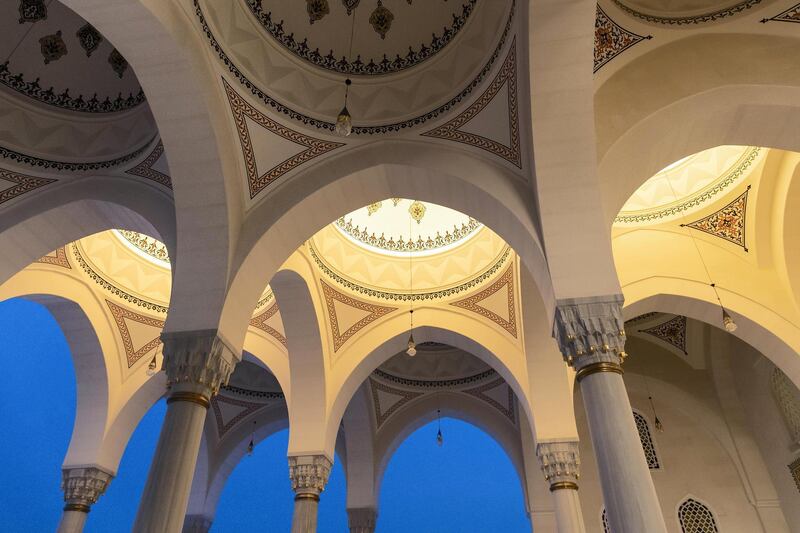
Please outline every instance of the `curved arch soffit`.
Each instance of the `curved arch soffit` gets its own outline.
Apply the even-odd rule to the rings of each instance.
[[[531,206],[535,203],[526,186],[508,171],[459,150],[409,141],[393,140],[373,143],[326,160],[324,165],[316,165],[291,181],[278,186],[270,198],[252,211],[243,230],[235,258],[236,273],[227,296],[221,329],[233,346],[240,346],[249,316],[256,304],[257,296],[280,266],[301,244],[322,228],[343,215],[373,202],[392,197],[413,198],[438,204],[472,216],[494,231],[513,248],[534,279],[549,312],[553,314],[554,300],[547,264],[540,241],[538,224]],[[274,206],[288,206],[283,211]]]
[[[726,298],[726,307],[733,315],[738,328],[733,335],[754,348],[780,368],[796,385],[800,384],[800,336],[795,328],[757,303],[728,294]],[[623,288],[628,299],[623,311],[624,317],[628,319],[650,312],[662,312],[685,316],[716,327],[721,326],[721,311],[718,302],[696,296],[699,291],[707,288],[707,284],[672,278],[657,277],[631,284]],[[757,315],[765,316],[761,321],[750,317]],[[781,331],[784,335],[774,332]]]
[[[609,226],[625,202],[642,183],[671,163],[692,154],[721,145],[744,145],[800,151],[800,133],[795,126],[800,119],[800,70],[795,68],[792,58],[800,54],[800,39],[760,35],[707,34],[674,41],[630,62],[608,79],[595,93],[599,172],[605,214]],[[624,105],[619,99],[624,93],[626,99]]]
[[[503,420],[500,414],[478,400],[462,394],[443,391],[428,396],[414,403],[392,417],[381,429],[384,435],[389,432],[391,436],[386,443],[379,439],[376,445],[375,496],[376,502],[380,500],[380,491],[385,472],[393,456],[406,439],[425,425],[437,419],[437,409],[441,409],[442,416],[461,420],[479,429],[495,441],[503,450],[515,469],[520,486],[521,494],[525,492],[525,474],[519,432],[515,429],[516,442],[509,433],[510,428],[508,422]]]

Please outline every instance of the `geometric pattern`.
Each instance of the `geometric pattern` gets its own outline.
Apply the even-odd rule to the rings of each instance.
[[[301,165],[337,148],[345,146],[345,144],[314,138],[293,130],[271,119],[253,107],[234,91],[223,77],[223,83],[230,105],[242,149],[248,180],[250,200],[273,182]],[[261,172],[258,168],[256,156],[246,118],[248,118],[271,133],[304,148],[268,170]]]
[[[675,347],[687,355],[686,346],[686,339],[687,317],[679,315],[668,321],[653,327],[639,331],[655,337]]]
[[[488,287],[469,297],[450,304],[476,313],[484,317],[501,326],[515,338],[517,338],[517,329],[515,313],[514,290],[514,275],[512,266],[508,267],[504,274],[500,277]],[[478,304],[492,296],[503,288],[507,288],[507,296],[506,300],[507,310],[507,319]]]
[[[800,459],[798,459],[789,465],[788,464],[789,469],[797,487],[798,491],[800,491]]]
[[[516,39],[511,44],[509,52],[499,72],[484,93],[470,107],[448,122],[430,131],[420,134],[424,136],[445,139],[473,146],[484,150],[504,159],[521,169],[521,157],[518,112],[517,83]],[[510,146],[477,133],[465,131],[460,129],[475,118],[488,106],[503,87],[506,87],[508,102],[507,110],[508,116],[504,120],[508,122]]]
[[[369,379],[377,421],[378,429],[392,414],[411,401],[425,394],[424,392],[417,392],[394,388],[369,378]],[[380,396],[386,398],[387,394],[398,398],[389,405],[381,405]],[[385,394],[378,394],[381,392]]]
[[[596,11],[594,46],[594,65],[593,72],[597,72],[602,67],[624,51],[645,39],[651,39],[652,36],[642,36],[629,31],[616,24],[604,11],[598,4]]]
[[[38,263],[47,264],[62,267],[67,269],[71,269],[64,246],[63,246],[50,253],[55,255],[48,254],[39,259],[34,262]]]
[[[692,498],[688,498],[679,506],[678,513],[679,520],[683,533],[718,533],[717,525],[713,515],[706,506]]]
[[[604,533],[611,533],[610,525],[609,524],[608,519],[607,512],[606,508],[603,508],[601,515],[601,519]]]
[[[775,21],[795,23],[800,23],[800,4],[796,4],[788,9],[773,17],[763,19],[759,22],[765,23],[771,21]]]
[[[106,300],[107,305],[114,319],[123,342],[128,368],[130,368],[140,359],[161,345],[160,333],[164,326],[164,321],[151,318],[134,312],[128,309],[118,306],[110,301]],[[157,330],[155,337],[142,343],[137,349],[134,345],[131,329],[127,321],[133,322],[142,326],[156,328]]]
[[[652,439],[648,423],[642,415],[634,411],[633,415],[647,463],[650,469],[660,469],[660,465]]]
[[[504,379],[500,378],[475,388],[461,391],[482,400],[493,406],[510,419],[512,423],[516,424],[514,394],[510,386],[507,385]],[[500,386],[505,386],[507,389],[507,402],[505,405],[485,393]]]
[[[268,405],[269,404],[250,402],[233,398],[219,394],[211,398],[211,403],[218,431],[218,435],[220,439],[234,426],[239,422],[251,414]],[[224,411],[236,410],[236,408],[241,408],[238,412],[226,421]],[[229,406],[223,409],[223,405]]]
[[[126,171],[126,173],[154,181],[172,190],[171,177],[153,168],[153,165],[160,159],[164,152],[163,144],[160,140],[156,145],[151,153],[142,161],[134,167]]]
[[[334,342],[334,352],[338,351],[343,344],[359,331],[377,319],[398,309],[394,307],[385,307],[358,300],[344,294],[340,293],[321,280],[320,280],[325,298],[328,315]],[[361,312],[366,314],[347,328],[344,332],[340,332],[340,318],[337,314],[336,307],[336,302],[354,309],[356,313]]]
[[[15,185],[10,187],[0,190],[0,204],[7,202],[23,194],[49,184],[58,181],[53,179],[30,176],[10,171],[4,169],[0,169],[0,180],[10,182]]]
[[[721,209],[699,220],[686,224],[681,224],[682,228],[686,226],[723,239],[742,247],[746,253],[747,251],[745,236],[747,199],[750,185],[745,192]]]
[[[287,346],[287,341],[284,335],[266,323],[269,319],[277,313],[278,309],[277,303],[273,303],[273,305],[263,313],[250,319],[250,325],[267,333],[276,339],[285,347]]]
[[[777,367],[775,367],[770,378],[771,389],[775,401],[778,407],[794,445],[800,444],[800,392],[795,386],[784,372]]]

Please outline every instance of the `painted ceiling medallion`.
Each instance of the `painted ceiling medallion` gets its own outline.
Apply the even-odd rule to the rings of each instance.
[[[20,0],[19,7],[20,16],[19,21],[20,25],[28,22],[33,23],[47,18],[47,7],[44,0]]]
[[[370,16],[369,21],[373,28],[381,37],[381,39],[385,39],[394,19],[394,14],[384,6],[381,0],[378,0],[377,6]]]
[[[796,23],[800,23],[800,4],[797,4],[773,17],[763,19],[759,22],[765,23],[771,21],[785,22]]]
[[[309,24],[313,24],[314,22],[322,19],[326,15],[330,13],[330,9],[327,0],[306,0],[306,7],[309,18]]]
[[[652,36],[642,36],[625,29],[612,20],[603,10],[598,4],[596,11],[594,49],[594,71],[595,73],[606,64],[623,52],[643,40],[652,38]]]
[[[342,3],[345,8],[348,15],[351,15],[353,11],[357,8],[360,3],[361,0],[342,0]]]
[[[44,59],[44,63],[48,64],[53,61],[57,60],[67,54],[67,48],[65,43],[62,38],[62,33],[60,29],[54,34],[48,35],[41,38],[39,40],[42,55]]]
[[[414,201],[409,208],[408,211],[412,219],[418,224],[420,224],[425,215],[427,209],[424,203],[418,201]]]
[[[98,48],[103,40],[102,36],[92,25],[87,23],[87,24],[83,26],[77,31],[76,35],[82,48],[85,50],[87,57],[90,57],[93,52]]]
[[[108,61],[112,68],[119,78],[122,78],[124,74],[128,67],[128,63],[119,51],[115,47],[112,51],[109,56]]]
[[[742,247],[745,252],[747,251],[745,235],[746,221],[746,212],[747,200],[750,187],[748,185],[747,190],[731,202],[721,209],[703,218],[688,224],[681,224],[682,227],[686,226],[709,234],[718,237]]]

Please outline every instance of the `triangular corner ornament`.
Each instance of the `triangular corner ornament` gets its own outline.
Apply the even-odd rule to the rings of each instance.
[[[597,72],[602,67],[627,49],[642,41],[651,39],[652,35],[642,36],[625,29],[612,20],[598,4],[596,10],[594,45],[594,63],[593,72]]]
[[[424,392],[418,392],[394,388],[377,381],[372,378],[369,378],[371,392],[373,400],[377,428],[380,428],[392,415],[414,399],[424,395]]]
[[[515,399],[513,391],[503,378],[499,378],[490,382],[474,388],[464,390],[463,392],[481,400],[487,403],[499,411],[505,416],[514,424],[516,424],[515,403]],[[505,391],[501,390],[494,391],[501,387],[505,387]]]
[[[68,269],[72,269],[69,262],[65,247],[63,246],[36,260],[35,263],[48,264]]]
[[[238,423],[253,413],[269,404],[252,402],[231,398],[222,394],[212,396],[211,403],[217,428],[218,436],[220,439]]]
[[[500,70],[489,86],[479,98],[469,107],[453,119],[434,129],[421,134],[423,136],[448,140],[465,144],[485,150],[513,164],[518,168],[522,168],[518,111],[516,37],[512,42],[505,60]],[[474,131],[467,131],[463,128],[484,111],[505,86],[507,91],[507,117],[503,118],[508,125],[508,139],[501,141],[493,139]]]
[[[130,368],[138,361],[147,354],[161,345],[160,333],[164,326],[164,321],[145,316],[115,304],[108,300],[105,301],[111,313],[118,328],[124,347],[127,363],[127,367]],[[148,336],[146,342],[141,342],[138,348],[135,345],[130,327],[128,321],[147,327],[156,328],[155,337],[151,338]]]
[[[127,174],[148,179],[166,187],[172,189],[172,183],[169,175],[156,169],[155,165],[164,154],[164,147],[160,139],[149,155],[137,165],[130,169],[126,170]]]
[[[323,140],[303,134],[278,123],[256,109],[237,93],[224,78],[222,80],[233,116],[241,146],[247,175],[250,199],[252,199],[273,182],[284,175],[294,170],[303,164],[340,147],[345,146],[344,143]],[[284,160],[279,161],[266,171],[259,170],[256,153],[251,133],[247,124],[248,119],[273,134],[288,142],[303,148]]]
[[[748,252],[745,235],[746,223],[746,211],[747,201],[750,185],[744,192],[731,202],[719,210],[705,217],[693,222],[681,225],[718,237],[742,247],[744,251]]]
[[[379,318],[396,310],[396,307],[385,307],[355,299],[339,292],[320,279],[325,299],[328,316],[334,343],[334,352],[338,351],[345,342],[362,329]],[[348,327],[340,327],[341,311],[337,311],[337,302],[362,316],[345,324]]]
[[[679,315],[665,322],[650,328],[644,329],[639,331],[657,338],[667,343],[676,348],[686,355],[688,355],[686,348],[686,342],[687,320],[685,316]]]
[[[791,7],[772,17],[762,19],[760,22],[764,23],[772,21],[796,23],[800,23],[800,4],[796,4]]]
[[[250,325],[266,333],[276,339],[285,347],[287,346],[287,342],[286,337],[273,327],[267,324],[267,321],[278,312],[277,302],[276,302],[262,313],[251,318]]]
[[[0,169],[0,204],[10,201],[26,193],[57,181],[56,179],[46,178],[31,176],[3,169]],[[12,186],[6,186],[5,182],[10,182]]]
[[[453,302],[449,304],[476,313],[499,325],[515,338],[517,338],[517,328],[515,307],[514,278],[513,265],[508,267],[504,273],[489,286],[475,294],[464,299]],[[503,289],[507,289],[507,295],[504,300],[506,317],[502,316],[497,312],[501,309],[490,309],[484,304],[493,296]]]

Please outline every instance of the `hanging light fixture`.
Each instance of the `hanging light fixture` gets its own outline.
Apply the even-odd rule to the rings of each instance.
[[[340,136],[345,137],[349,136],[352,132],[352,118],[347,107],[349,93],[349,89],[352,83],[352,79],[348,78],[345,81],[345,87],[344,104],[336,119],[335,129],[335,133]],[[355,14],[358,4],[356,3],[352,8],[348,7],[348,15],[352,16],[351,27],[351,32],[349,50],[347,60],[349,61],[352,56],[355,22],[356,17]],[[352,9],[352,15],[350,14]]]
[[[407,345],[406,354],[412,357],[417,354],[416,345],[413,336],[413,301],[414,303],[413,294],[413,237],[412,235],[413,227],[409,221],[409,287],[410,309],[409,313],[410,315],[410,333]]]
[[[442,447],[443,445],[443,435],[441,429],[441,422],[440,409],[437,409],[438,430],[436,438],[437,446]]]
[[[650,403],[653,414],[655,427],[659,432],[663,432],[664,428],[662,423],[656,413],[656,412],[653,401],[652,396],[648,396],[649,403]]]
[[[157,361],[155,353],[147,368],[146,373],[147,376],[152,376],[156,374],[157,372]]]
[[[253,429],[251,434],[251,438],[248,444],[247,449],[247,454],[248,456],[252,456],[254,449],[254,435],[256,427],[256,421],[253,421]]]

